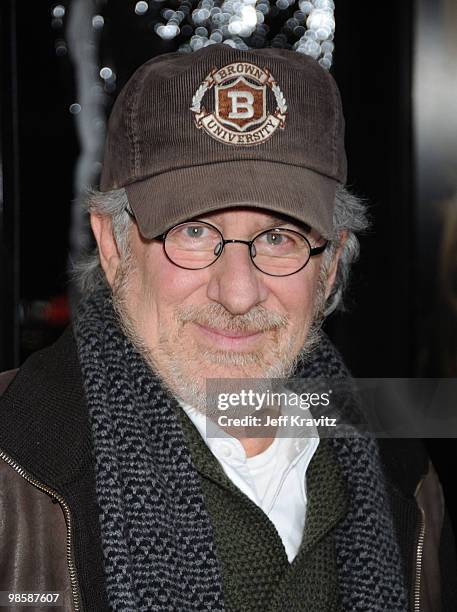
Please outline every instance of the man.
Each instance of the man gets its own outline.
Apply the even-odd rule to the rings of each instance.
[[[312,59],[284,50],[239,51],[226,45],[213,45],[191,55],[172,54],[159,57],[140,67],[119,96],[110,119],[100,191],[89,196],[89,209],[98,252],[82,271],[84,294],[75,323],[54,346],[31,357],[12,380],[9,374],[0,410],[1,535],[0,588],[9,593],[58,593],[68,610],[239,610],[361,610],[380,611],[452,609],[451,553],[440,543],[444,512],[439,484],[418,443],[384,446],[360,436],[348,439],[291,438],[244,434],[211,440],[205,436],[206,384],[210,379],[266,379],[293,376],[347,379],[348,373],[336,350],[319,330],[323,318],[339,301],[350,263],[358,253],[355,232],[366,226],[363,207],[344,190],[346,167],[340,99],[334,80]]]

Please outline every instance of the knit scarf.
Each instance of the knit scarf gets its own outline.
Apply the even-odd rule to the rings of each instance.
[[[201,611],[222,612],[224,608],[220,570],[200,483],[175,412],[176,401],[122,331],[108,291],[101,289],[82,301],[75,325],[75,332],[91,423],[96,470],[96,490],[99,508],[107,592],[111,609],[118,612],[158,611],[181,612]],[[401,558],[396,540],[376,441],[359,437],[333,439],[332,444],[350,489],[350,509],[336,530],[336,551],[343,610],[347,611],[402,612],[408,610]],[[348,376],[340,356],[324,335],[309,363],[300,365],[293,376],[307,378],[318,376]]]

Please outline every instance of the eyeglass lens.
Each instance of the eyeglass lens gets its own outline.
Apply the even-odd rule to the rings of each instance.
[[[264,231],[256,237],[251,246],[251,257],[254,264],[258,269],[268,274],[280,276],[287,275],[299,270],[306,265],[310,257],[310,245],[306,238],[299,233],[292,230],[278,228]],[[221,254],[223,247],[223,236],[214,226],[201,222],[187,222],[179,225],[171,229],[166,236],[165,243],[165,250],[169,259],[178,266],[188,269],[202,269],[214,263]]]

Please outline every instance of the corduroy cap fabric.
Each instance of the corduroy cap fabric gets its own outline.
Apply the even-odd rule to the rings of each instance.
[[[104,191],[124,187],[142,235],[146,238],[156,237],[175,224],[208,212],[228,207],[249,206],[270,209],[290,216],[315,228],[328,238],[332,235],[335,192],[337,185],[346,181],[346,159],[344,147],[344,122],[339,92],[332,76],[313,59],[293,51],[273,48],[243,51],[217,43],[190,54],[172,53],[153,58],[136,71],[117,98],[109,122],[100,189]]]

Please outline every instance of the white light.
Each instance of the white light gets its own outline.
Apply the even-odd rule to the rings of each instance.
[[[322,41],[324,41],[328,39],[331,34],[331,29],[327,27],[321,27],[316,30],[316,34],[318,39]]]
[[[326,41],[322,43],[321,47],[322,51],[324,54],[329,53],[329,54],[333,53],[334,49],[334,43],[330,41]]]
[[[148,10],[149,7],[147,2],[145,1],[140,1],[136,3],[135,8],[135,12],[137,15],[141,15],[145,14]]]
[[[270,8],[267,4],[263,3],[259,3],[258,5],[257,3],[256,9],[259,13],[260,12],[264,15],[268,14]]]
[[[257,22],[257,17],[256,12],[254,6],[249,5],[242,7],[241,12],[242,24],[246,27],[252,29],[256,26]]]
[[[103,67],[100,71],[100,77],[105,80],[108,80],[112,78],[113,74],[113,72],[111,68],[107,67]]]
[[[95,15],[92,19],[92,25],[94,29],[99,29],[103,28],[104,24],[104,20],[103,16],[99,15]]]
[[[313,10],[314,9],[314,5],[309,1],[304,0],[300,0],[299,5],[301,11],[306,14],[310,14]]]
[[[65,15],[65,7],[62,5],[57,5],[53,8],[52,12],[52,16],[57,19],[60,19],[64,17]]]
[[[77,103],[74,103],[70,105],[69,110],[70,113],[76,115],[74,114],[79,114],[81,111],[81,105]]]
[[[308,54],[317,59],[322,58],[325,52],[329,53],[322,64],[325,68],[331,60],[332,42],[335,26],[334,10],[335,0],[200,0],[195,8],[191,10],[190,18],[192,25],[184,28],[193,27],[195,35],[186,45],[181,45],[179,50],[196,50],[206,45],[221,42],[239,49],[250,49],[243,39],[255,34],[256,38],[265,38],[265,31],[260,29],[271,8],[276,6],[281,10],[288,10],[293,7],[295,11],[293,17],[288,19],[287,26],[299,39],[294,46],[299,52]],[[161,24],[157,32],[163,38],[173,38],[179,30],[181,20],[174,16],[170,19],[172,12],[170,8],[165,16],[165,24]],[[325,42],[328,46],[320,47]],[[299,6],[300,10],[295,10]]]
[[[231,35],[239,35],[242,29],[242,27],[241,23],[239,19],[236,19],[229,23],[228,29]]]
[[[179,32],[179,27],[175,24],[171,24],[167,25],[163,25],[157,29],[157,33],[162,39],[167,40],[171,39],[175,37],[176,37]]]
[[[304,53],[316,59],[319,57],[321,49],[320,50],[320,45],[316,41],[308,40],[303,44]]]
[[[200,26],[195,29],[195,34],[199,36],[206,37],[208,36],[208,30],[205,28],[201,26]]]
[[[215,31],[210,35],[210,39],[214,41],[216,43],[221,43],[223,40],[223,36],[221,32],[219,31]]]
[[[319,60],[319,64],[324,68],[328,71],[331,67],[332,63],[328,58],[324,57]]]
[[[307,24],[308,28],[317,32],[319,30],[325,30],[329,32],[329,34],[335,30],[335,22],[333,14],[331,11],[316,9],[308,16],[307,20]]]
[[[197,36],[193,36],[190,41],[190,45],[193,51],[197,51],[198,50],[204,46],[204,41],[202,38]]]
[[[192,12],[192,18],[195,24],[201,24],[205,23],[210,16],[210,11],[207,9],[198,9]]]
[[[326,10],[331,11],[335,9],[335,5],[333,1],[334,0],[315,0],[314,4],[317,9],[322,9]]]

